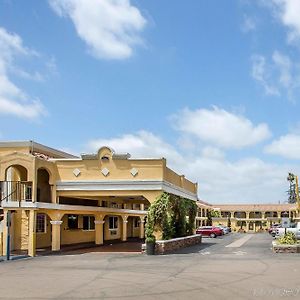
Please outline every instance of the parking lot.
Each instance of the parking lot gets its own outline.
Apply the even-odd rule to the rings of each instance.
[[[67,252],[62,255],[39,256],[33,259],[26,259],[0,263],[0,277],[1,299],[118,299],[122,298],[133,299],[266,299],[300,298],[300,258],[298,254],[272,254],[271,249],[271,237],[267,234],[236,234],[232,233],[215,239],[203,238],[203,244],[184,249],[172,254],[161,256],[148,256],[135,253],[84,252],[80,253]]]

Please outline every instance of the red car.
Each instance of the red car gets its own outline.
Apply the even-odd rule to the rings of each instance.
[[[223,235],[223,232],[221,228],[212,226],[205,226],[203,227],[199,227],[196,231],[197,234],[200,234],[204,236],[210,236],[208,237],[217,238],[215,237],[219,236]]]

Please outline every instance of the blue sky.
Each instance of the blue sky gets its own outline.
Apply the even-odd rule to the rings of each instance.
[[[0,140],[32,140],[75,153],[93,152],[102,145],[106,144],[121,152],[129,152],[135,157],[166,157],[172,168],[199,183],[199,198],[215,203],[232,202],[285,202],[287,188],[286,175],[289,170],[300,174],[300,124],[299,120],[300,92],[300,2],[296,0],[218,1],[191,0],[186,2],[181,1],[77,0],[22,1],[0,0]]]

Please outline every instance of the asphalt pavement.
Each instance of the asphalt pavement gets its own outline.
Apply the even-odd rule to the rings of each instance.
[[[171,254],[162,256],[148,256],[135,253],[110,253],[96,252],[77,254],[71,252],[60,255],[44,256],[0,263],[0,299],[209,299],[283,299],[287,298],[300,299],[300,254],[274,254],[271,250],[272,237],[267,234],[237,234],[233,233],[216,239],[204,238],[203,244],[186,248]]]

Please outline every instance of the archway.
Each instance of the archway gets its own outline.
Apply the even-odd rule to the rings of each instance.
[[[51,187],[49,183],[50,179],[50,175],[48,171],[46,169],[42,168],[37,170],[37,202],[40,202],[51,203]]]

